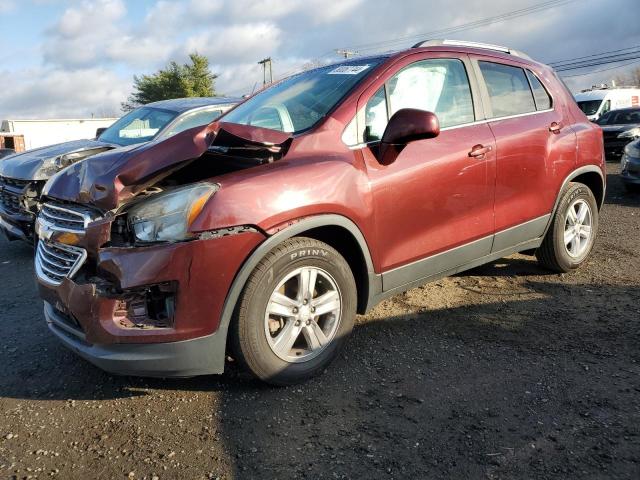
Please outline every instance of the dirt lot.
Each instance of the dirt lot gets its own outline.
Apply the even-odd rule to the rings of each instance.
[[[618,165],[610,164],[609,187],[595,253],[587,265],[578,272],[560,276],[542,271],[530,257],[515,256],[409,292],[385,302],[359,320],[347,350],[323,376],[297,388],[268,388],[231,369],[226,375],[179,380],[152,380],[109,376],[64,349],[47,331],[35,290],[29,248],[16,243],[0,242],[0,336],[0,477],[5,478],[185,478],[522,478],[639,479],[640,467],[640,195],[626,195],[615,175]]]

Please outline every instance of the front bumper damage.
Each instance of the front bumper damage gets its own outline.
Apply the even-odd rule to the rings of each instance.
[[[180,377],[223,372],[224,366],[227,326],[220,326],[220,319],[226,297],[236,273],[249,255],[266,237],[253,229],[241,229],[228,236],[202,235],[205,239],[142,247],[104,247],[93,250],[89,248],[86,262],[73,279],[64,278],[59,285],[53,285],[38,277],[40,293],[45,302],[45,317],[51,331],[68,347],[95,365],[112,373],[164,377]],[[99,235],[88,235],[85,241],[103,237]]]

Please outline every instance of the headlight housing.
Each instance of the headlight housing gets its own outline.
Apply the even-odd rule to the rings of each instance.
[[[151,198],[143,201],[130,209],[128,213],[128,225],[138,241],[145,242],[179,241],[190,238],[189,228],[204,206],[209,198],[219,189],[219,185],[208,183],[198,183],[193,185],[178,188],[155,195]]]
[[[640,127],[635,127],[631,129],[621,133],[616,137],[618,138],[628,138],[632,139],[640,137]]]

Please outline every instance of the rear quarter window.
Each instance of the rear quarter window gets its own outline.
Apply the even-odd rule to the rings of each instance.
[[[527,77],[529,81],[533,94],[536,108],[538,111],[550,109],[552,106],[552,100],[547,90],[536,76],[530,70],[526,70]]]
[[[536,106],[531,88],[525,72],[522,68],[490,62],[483,61],[479,61],[479,66],[485,82],[489,96],[492,113],[492,118],[522,114],[536,111]]]

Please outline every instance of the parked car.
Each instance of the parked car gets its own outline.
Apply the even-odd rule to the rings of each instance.
[[[579,107],[591,121],[595,121],[610,111],[630,107],[636,107],[640,106],[640,88],[632,87],[626,87],[612,88],[605,86],[585,90],[575,95],[575,99]]]
[[[39,239],[35,267],[49,329],[67,346],[103,369],[116,373],[168,377],[222,373],[227,352],[262,380],[276,384],[293,384],[323,371],[349,338],[356,312],[364,313],[383,299],[413,287],[518,252],[534,252],[542,265],[560,273],[574,270],[586,261],[594,244],[605,187],[603,144],[600,128],[589,121],[551,69],[507,47],[429,41],[397,53],[349,60],[296,74],[254,95],[212,124],[122,152],[106,151],[68,168],[47,182],[37,223]]]
[[[636,107],[625,109],[613,110],[599,118],[596,123],[601,126],[603,132],[605,153],[607,157],[618,158],[622,155],[625,145],[637,138],[640,138],[640,107]]]
[[[626,145],[624,149],[624,153],[621,159],[621,178],[628,191],[639,192],[640,190],[640,139],[639,139]]]
[[[12,149],[6,148],[0,148],[0,159],[4,158],[10,155],[12,155],[16,152]]]
[[[132,152],[139,145],[153,140],[160,141],[192,127],[207,124],[241,101],[233,98],[214,97],[210,98],[189,98],[168,100],[151,103],[133,110],[99,133],[96,139],[77,140],[26,151],[0,162],[0,228],[10,240],[20,239],[30,242],[34,241],[33,228],[41,191],[45,183],[49,178],[70,165],[102,152],[113,150],[114,156],[126,151]]]

